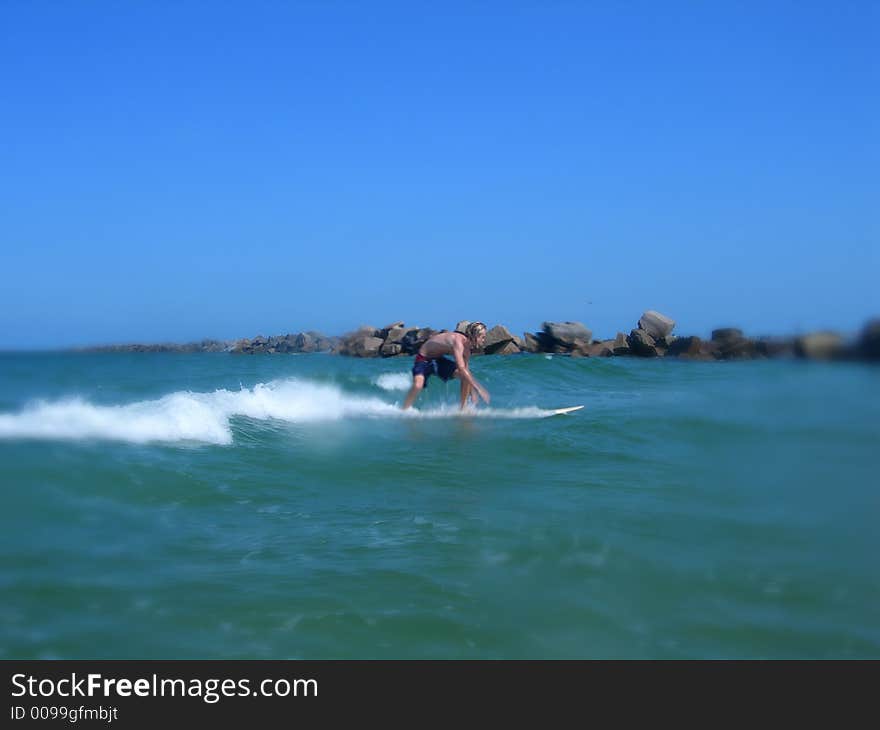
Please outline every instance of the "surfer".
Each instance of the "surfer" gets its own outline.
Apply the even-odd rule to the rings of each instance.
[[[457,378],[461,381],[460,396],[460,408],[464,409],[469,397],[476,404],[478,395],[485,403],[489,403],[489,393],[473,377],[468,367],[471,351],[482,347],[485,342],[487,327],[481,322],[475,322],[468,325],[464,334],[457,332],[446,332],[435,334],[425,341],[419,350],[412,369],[413,383],[402,407],[405,410],[412,406],[422,389],[427,386],[427,380],[432,375],[437,375],[445,382],[452,378]],[[444,355],[453,355],[454,361],[449,359]]]

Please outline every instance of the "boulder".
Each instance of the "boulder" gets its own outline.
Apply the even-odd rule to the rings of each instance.
[[[541,351],[541,344],[538,338],[534,334],[526,332],[528,333],[524,333],[523,342],[524,343],[522,349],[527,352],[533,353],[537,353]]]
[[[843,339],[840,334],[833,332],[815,332],[795,339],[795,352],[798,357],[815,360],[829,360],[842,356],[845,351]]]
[[[343,337],[339,349],[339,354],[357,357],[375,357],[379,355],[379,351],[384,341],[380,338],[375,336],[376,330],[370,327],[361,327],[360,329]]]
[[[633,354],[642,357],[657,357],[658,353],[654,339],[644,330],[637,328],[632,330],[627,340],[629,347]]]
[[[400,321],[392,324],[387,325],[379,330],[376,335],[384,340],[386,339],[393,330],[399,330],[404,328],[404,322]]]
[[[418,328],[413,328],[397,327],[389,330],[384,340],[386,345],[400,344],[407,334],[411,332],[417,331]]]
[[[244,354],[249,354],[266,353],[270,350],[269,339],[261,335],[259,335],[252,339],[245,339],[240,341],[240,347],[238,346],[233,351]]]
[[[224,341],[213,340],[211,339],[201,340],[199,344],[199,350],[207,352],[226,352],[230,350],[230,344]]]
[[[568,352],[572,357],[588,357],[592,356],[592,342],[588,342],[583,340],[576,340],[571,348]]]
[[[576,348],[582,349],[591,344],[592,340],[592,332],[579,322],[543,322],[542,349],[554,352],[570,352]]]
[[[762,337],[755,340],[755,346],[756,354],[762,357],[772,358],[777,357],[793,357],[795,354],[794,340],[790,338],[776,337]]]
[[[737,359],[747,359],[755,357],[759,352],[754,341],[744,336],[742,330],[735,328],[720,328],[712,331],[711,346],[707,349],[718,359],[728,360]]]
[[[330,338],[317,331],[307,331],[297,334],[296,339],[297,345],[302,352],[322,352],[332,349],[333,343],[339,340],[338,336]]]
[[[755,341],[744,337],[736,340],[728,340],[721,343],[713,343],[713,348],[717,358],[725,360],[750,359],[755,357],[759,354]]]
[[[642,314],[638,322],[638,328],[648,333],[655,341],[661,338],[665,338],[669,336],[675,326],[675,321],[656,311],[650,310]]]
[[[514,341],[508,341],[500,347],[492,352],[491,354],[499,355],[506,355],[517,354],[520,352],[520,348],[516,344]],[[485,354],[490,354],[488,352]]]
[[[303,353],[315,352],[318,348],[318,342],[315,337],[308,333],[301,332],[294,336],[294,347],[295,351]]]
[[[403,354],[403,348],[401,344],[397,343],[388,343],[387,341],[380,347],[380,355],[383,357],[390,357]]]
[[[618,332],[613,342],[612,350],[614,355],[618,356],[629,355],[630,353],[630,348],[627,340],[627,336],[623,332]]]
[[[515,338],[503,325],[497,325],[487,332],[483,350],[487,354],[505,354],[497,352],[509,343],[513,343]],[[518,353],[519,348],[514,345]]]
[[[369,336],[357,337],[349,343],[350,354],[357,357],[376,357],[383,343],[381,338]]]
[[[563,349],[556,346],[555,341],[548,333],[541,331],[542,332],[535,333],[539,344],[539,351],[548,353],[558,351],[564,351]]]
[[[269,337],[259,336],[252,339],[242,339],[231,343],[222,349],[238,354],[249,354],[264,353],[275,354],[320,352],[333,350],[339,342],[339,338],[328,338],[318,332],[312,331],[294,334],[274,335]],[[365,328],[361,331],[365,336],[373,331],[369,328]]]
[[[743,338],[743,333],[741,329],[735,328],[720,328],[712,331],[711,336],[711,340],[714,342],[720,342],[730,340],[738,340]]]
[[[458,332],[465,335],[467,326],[471,324],[471,321],[467,320],[463,320],[458,322],[456,326],[454,331]]]
[[[598,341],[591,344],[587,349],[588,354],[592,357],[611,357],[614,353],[614,348],[615,340],[606,340],[602,341]]]
[[[701,357],[703,353],[703,342],[701,338],[696,336],[691,336],[687,337],[679,337],[669,344],[667,351],[667,355],[674,357],[693,358]]]
[[[405,333],[399,343],[402,347],[404,352],[408,354],[415,354],[421,346],[429,337],[436,332],[430,328],[418,328],[412,329]]]
[[[872,319],[867,322],[863,328],[856,343],[856,353],[858,357],[871,361],[876,361],[880,360],[880,319]]]

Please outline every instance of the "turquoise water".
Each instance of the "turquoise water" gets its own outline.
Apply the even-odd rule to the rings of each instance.
[[[0,518],[3,544],[0,577],[0,658],[549,658],[880,657],[880,600],[877,455],[880,444],[880,369],[861,365],[784,362],[703,363],[526,356],[474,358],[473,371],[493,395],[491,408],[463,418],[456,413],[457,389],[434,380],[411,414],[400,414],[410,359],[361,360],[319,355],[237,357],[225,354],[6,354],[0,354]],[[581,404],[585,410],[548,418],[546,409]]]

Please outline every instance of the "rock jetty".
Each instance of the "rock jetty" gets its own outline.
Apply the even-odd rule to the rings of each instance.
[[[880,319],[869,320],[855,341],[847,341],[842,335],[832,332],[817,332],[795,337],[748,337],[741,329],[730,327],[713,330],[709,340],[694,335],[678,336],[674,334],[675,320],[660,312],[648,310],[639,317],[629,334],[619,331],[613,339],[596,340],[591,331],[582,321],[544,322],[539,332],[526,332],[520,338],[501,323],[489,328],[483,350],[474,354],[495,355],[510,355],[523,352],[560,354],[575,357],[616,357],[625,356],[651,358],[665,357],[699,361],[758,359],[784,357],[817,360],[863,360],[880,361]],[[400,320],[383,328],[363,327],[340,338],[337,347],[331,349],[339,354],[360,357],[412,356],[432,333],[447,331],[423,327],[407,326]],[[470,321],[460,321],[454,331],[464,332]]]
[[[792,337],[749,337],[739,328],[726,327],[713,330],[709,340],[694,335],[678,336],[674,334],[676,321],[661,312],[648,310],[640,316],[628,334],[620,330],[613,339],[596,340],[590,328],[580,321],[544,322],[540,331],[523,333],[521,338],[500,323],[489,329],[483,349],[475,354],[484,355],[513,355],[521,353],[548,353],[579,357],[613,357],[672,358],[701,361],[760,359],[784,357],[811,360],[855,360],[880,362],[880,318],[869,320],[855,339],[848,340],[838,333],[823,331]],[[384,358],[414,355],[432,334],[448,331],[428,327],[408,326],[401,320],[379,328],[365,326],[341,336],[327,336],[315,331],[238,340],[207,340],[185,344],[134,344],[101,346],[81,349],[104,352],[224,352],[236,354],[274,354],[323,352],[362,358]],[[457,323],[455,331],[464,332],[470,321],[464,320]]]

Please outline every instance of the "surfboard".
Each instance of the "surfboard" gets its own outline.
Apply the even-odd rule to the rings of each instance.
[[[552,411],[552,415],[560,415],[570,413],[584,408],[583,404],[577,406],[555,409]]]

